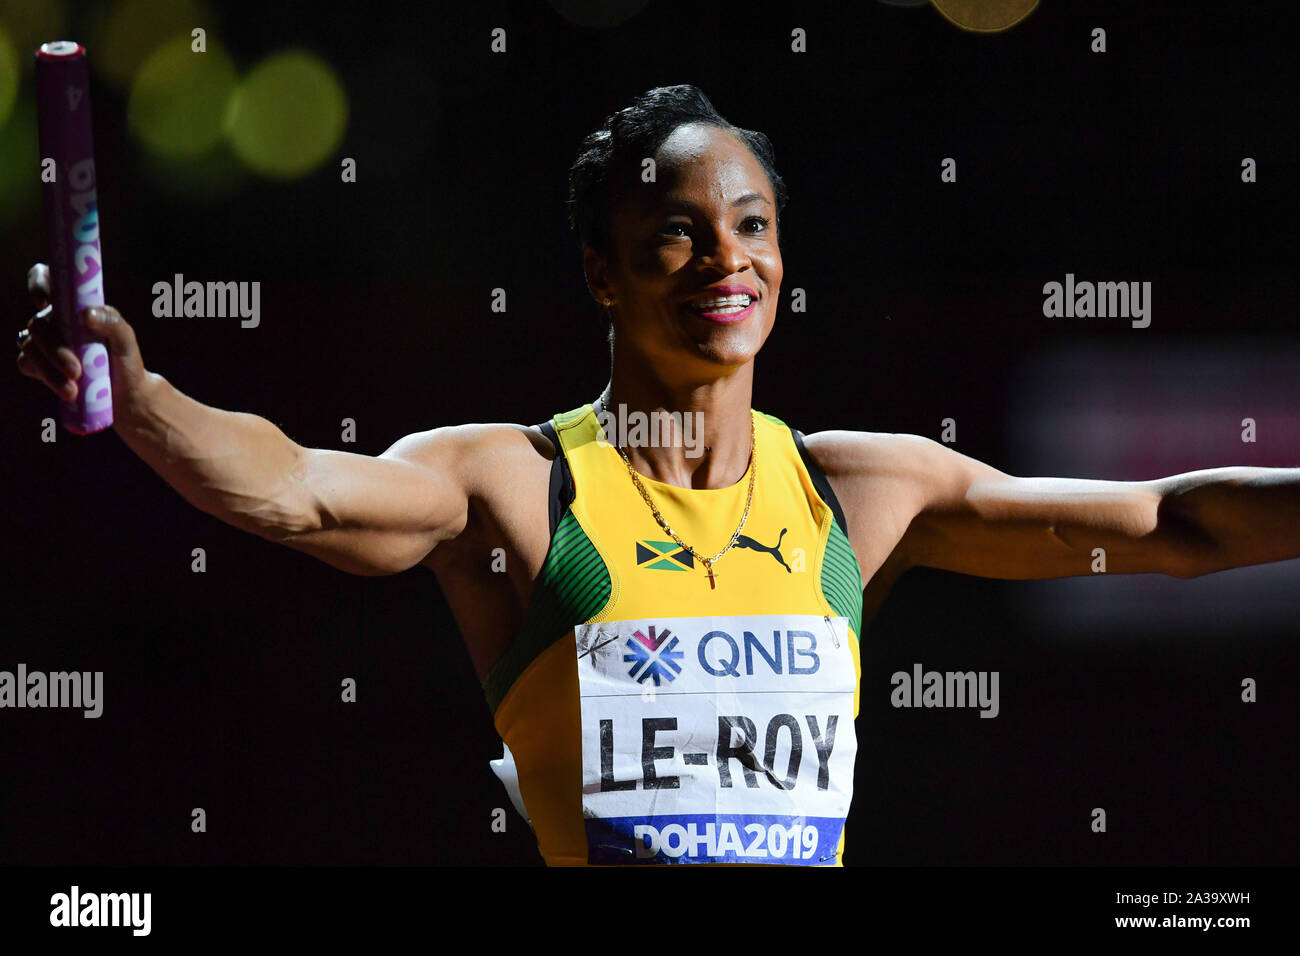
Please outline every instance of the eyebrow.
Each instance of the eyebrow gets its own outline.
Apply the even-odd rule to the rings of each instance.
[[[736,208],[757,200],[772,206],[772,202],[762,195],[755,193],[748,193],[736,199],[730,204],[730,208]],[[699,208],[693,203],[682,199],[666,198],[660,202],[661,208],[667,208],[693,210]]]

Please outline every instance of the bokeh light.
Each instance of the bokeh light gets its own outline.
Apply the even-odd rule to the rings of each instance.
[[[187,35],[165,42],[140,67],[132,81],[127,110],[128,125],[151,151],[162,156],[182,159],[202,156],[218,145],[223,133],[223,120],[236,84],[237,76],[233,63],[222,47],[211,36],[207,40],[207,52],[193,53]]]
[[[272,178],[288,179],[307,175],[332,155],[343,137],[348,117],[348,99],[340,81],[329,66],[310,52],[293,50],[271,55],[252,69],[240,85],[231,104],[227,125],[231,145],[238,157],[253,171]]]
[[[15,100],[21,75],[18,55],[10,39],[4,23],[0,21],[0,128],[3,128],[9,117]]]
[[[232,199],[246,186],[251,176],[226,144],[222,143],[216,148],[200,157],[190,159],[162,158],[146,152],[141,157],[141,172],[150,183],[161,191],[187,203],[198,205],[210,205]]]
[[[0,0],[0,24],[4,25],[18,57],[20,68],[23,72],[31,72],[34,68],[34,53],[42,43],[59,40],[77,39],[67,34],[68,20],[66,5],[62,0]]]
[[[1038,0],[932,0],[933,6],[947,19],[960,28],[971,32],[994,33],[1009,29],[1025,18],[1038,5]]]
[[[211,41],[214,26],[205,7],[193,0],[123,0],[113,6],[94,31],[87,46],[91,65],[98,72],[119,86],[127,86],[134,72],[159,47],[172,40],[183,36],[189,41],[191,30],[204,27]]]
[[[0,125],[0,228],[6,228],[24,217],[38,206],[40,194],[39,153],[35,105],[32,96],[20,99],[5,124]],[[32,253],[39,247],[39,235],[32,235]]]

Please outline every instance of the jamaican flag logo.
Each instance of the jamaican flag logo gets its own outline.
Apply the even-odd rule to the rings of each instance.
[[[693,568],[693,556],[672,541],[647,541],[636,541],[636,565],[655,570],[667,570],[682,571]]]

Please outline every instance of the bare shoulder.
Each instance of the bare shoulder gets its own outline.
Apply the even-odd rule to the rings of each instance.
[[[1010,480],[1010,476],[991,466],[932,439],[911,434],[843,431],[827,431],[808,436],[804,444],[832,481],[847,488],[850,498],[860,498],[868,492],[874,495],[887,492],[894,504],[913,514],[961,507],[970,489],[978,482],[988,486]]]
[[[920,516],[940,503],[961,497],[973,473],[985,466],[931,439],[911,434],[838,430],[815,433],[805,437],[805,446],[827,477],[847,517],[851,543],[868,578],[877,568],[881,587],[886,590],[894,578],[914,562],[905,538]]]
[[[379,457],[406,461],[429,470],[458,488],[463,508],[455,534],[420,563],[436,572],[452,601],[479,594],[481,583],[472,569],[489,567],[485,556],[502,547],[511,558],[507,566],[529,568],[535,574],[544,557],[549,537],[546,506],[551,464],[558,449],[535,427],[510,423],[472,423],[435,428],[404,436]]]
[[[887,433],[841,430],[828,430],[807,435],[804,440],[806,448],[829,478],[850,481],[868,479],[903,479],[920,476],[941,465],[951,452],[939,443],[925,437],[903,433]]]
[[[401,460],[456,476],[467,492],[481,495],[499,487],[508,488],[511,481],[531,471],[548,468],[556,452],[551,442],[535,427],[509,423],[471,423],[434,428],[410,434],[397,441],[378,457]]]

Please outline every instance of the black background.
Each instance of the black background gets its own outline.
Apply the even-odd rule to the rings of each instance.
[[[307,46],[335,66],[351,98],[351,120],[337,158],[292,184],[253,181],[234,198],[176,197],[151,187],[119,93],[93,86],[107,297],[135,326],[147,365],[205,404],[264,415],[300,444],[378,454],[404,434],[459,421],[535,422],[593,399],[608,377],[608,349],[565,220],[566,173],[580,138],[649,87],[695,82],[731,122],[768,133],[791,193],[782,240],[786,289],[806,289],[808,313],[781,312],[758,368],[754,404],[807,432],[839,427],[937,436],[942,417],[962,422],[958,450],[999,466],[1018,423],[1007,415],[1006,381],[1047,345],[1114,337],[1155,354],[1173,342],[1294,332],[1297,72],[1283,4],[1045,3],[1001,36],[963,34],[933,11],[864,3],[755,6],[652,3],[621,26],[601,31],[574,26],[547,3],[230,5],[208,26],[244,67],[284,45]],[[19,864],[541,864],[529,829],[510,809],[507,833],[490,830],[492,809],[509,803],[487,763],[501,748],[469,661],[432,574],[419,568],[391,578],[354,578],[196,512],[111,434],[38,440],[54,398],[13,372],[1,404],[0,668],[105,671],[104,717],[52,710],[0,711],[0,861]],[[1037,585],[910,571],[864,636],[856,795],[847,827],[846,864],[1290,865],[1296,858],[1296,634],[1245,627],[1232,639],[1111,632],[1068,645],[1022,625],[1017,596]],[[1044,321],[1041,286],[1066,274],[1152,281],[1160,291],[1152,328]],[[893,710],[888,676],[917,662],[942,669],[1000,670],[1003,713]],[[154,319],[151,285],[180,271],[187,279],[262,282],[262,326],[243,330],[235,319]],[[22,276],[44,247],[35,212],[0,237],[3,313],[15,331],[25,318]],[[1244,676],[1260,681],[1259,703],[1239,702]],[[357,183],[339,183],[340,157],[357,159]],[[1260,182],[1240,182],[1241,157],[1259,161]],[[958,158],[958,183],[940,183],[939,161]],[[1092,27],[1107,29],[1108,53],[1089,53]],[[1109,832],[1089,831],[1091,808],[1107,808]],[[357,679],[359,702],[340,704],[342,678]],[[792,28],[807,30],[808,54],[790,53]],[[495,26],[508,31],[508,54],[488,50]],[[493,288],[508,290],[509,312],[489,311]],[[357,420],[356,445],[340,443],[341,419]],[[208,832],[190,832],[191,808],[207,810]],[[194,547],[207,550],[207,573],[190,572]]]

